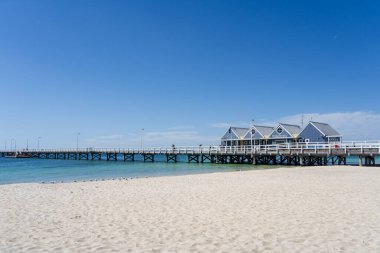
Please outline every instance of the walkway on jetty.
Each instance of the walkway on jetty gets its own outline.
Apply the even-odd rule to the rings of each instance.
[[[119,149],[108,148],[54,149],[4,150],[0,150],[0,157],[51,159],[89,160],[124,161],[133,161],[154,162],[158,156],[163,157],[165,162],[178,162],[180,156],[185,156],[188,162],[202,163],[207,162],[225,164],[243,164],[266,165],[295,165],[306,166],[336,164],[346,164],[347,158],[353,156],[358,158],[358,164],[367,166],[376,164],[376,157],[380,157],[380,142],[345,142],[337,144],[311,143],[302,143],[252,146],[212,146],[190,147],[169,147],[147,148],[117,148]]]

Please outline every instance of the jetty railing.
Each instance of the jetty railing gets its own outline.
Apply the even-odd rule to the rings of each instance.
[[[360,166],[365,165],[371,166],[376,164],[376,159],[380,158],[380,141],[362,142],[350,142],[328,143],[313,143],[309,142],[299,143],[283,143],[266,145],[224,146],[205,146],[201,145],[197,146],[181,146],[161,147],[141,147],[119,148],[103,148],[99,147],[79,148],[20,149],[4,150],[0,150],[0,157],[28,158],[82,160],[133,161],[137,160],[147,162],[155,162],[155,156],[163,158],[168,162],[176,162],[180,160],[179,156],[187,156],[188,163],[192,162],[231,163],[244,163],[269,165],[282,164],[303,166],[308,165],[346,164],[348,157],[356,156]]]
[[[349,141],[351,142],[328,143],[311,142],[285,143],[266,145],[255,145],[233,146],[217,146],[213,145],[207,146],[185,146],[163,147],[145,147],[115,148],[87,147],[89,148],[56,148],[34,149],[4,149],[0,151],[4,153],[9,152],[38,152],[61,153],[120,153],[143,154],[147,153],[156,154],[165,154],[170,153],[174,154],[219,153],[243,153],[248,154],[265,152],[290,151],[313,151],[317,153],[319,151],[333,151],[339,150],[345,153],[352,151],[358,152],[370,149],[372,153],[376,152],[380,155],[380,141],[370,141],[372,142],[364,141],[359,142],[357,141]]]

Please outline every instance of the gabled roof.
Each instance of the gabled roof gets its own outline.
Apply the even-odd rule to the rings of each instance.
[[[246,134],[249,130],[249,128],[232,127],[231,127],[231,130],[234,131],[235,134],[241,139],[243,139]]]
[[[280,127],[286,132],[293,138],[297,138],[301,132],[301,130],[302,130],[300,126],[296,125],[282,123],[278,123],[278,124],[271,133],[270,136]]]
[[[254,125],[254,127],[264,138],[268,138],[271,133],[273,132],[274,128],[275,127],[267,126]]]
[[[249,128],[234,127],[230,127],[227,131],[222,138],[223,139],[243,139],[246,134],[249,130]]]
[[[325,136],[340,136],[340,133],[339,133],[328,124],[327,123],[323,123],[311,121],[308,123],[311,124]]]
[[[300,134],[301,130],[302,130],[300,126],[296,125],[289,124],[279,123],[282,127],[294,137],[296,137]]]
[[[244,137],[244,139],[248,140],[252,138],[252,137],[256,139],[268,138],[270,134],[273,130],[275,128],[268,126],[252,125],[252,126],[249,130]],[[255,132],[253,136],[251,136],[252,132],[253,129]]]

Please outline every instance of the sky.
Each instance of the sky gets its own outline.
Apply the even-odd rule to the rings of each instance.
[[[150,146],[216,144],[230,125],[248,127],[254,119],[255,124],[273,124],[280,122],[301,124],[301,118],[329,123],[344,135],[344,140],[380,140],[380,2],[376,0],[340,1],[279,1],[211,1],[200,0],[188,1],[100,1],[0,0],[0,147],[17,143],[17,148],[36,148],[39,142],[41,148],[68,147],[78,147],[125,147]]]

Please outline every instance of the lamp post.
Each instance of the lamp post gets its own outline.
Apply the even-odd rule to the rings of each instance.
[[[79,145],[78,147],[79,139],[80,132],[78,132],[77,134],[76,145],[76,149],[78,153],[78,149]]]
[[[15,139],[11,138],[10,151],[12,151],[13,147],[13,140]]]
[[[143,142],[143,138],[144,128],[141,129],[140,143],[140,148],[142,151]]]
[[[251,134],[250,132],[251,138],[251,152],[253,152],[253,133],[254,135],[253,131],[254,133],[253,126],[254,119],[252,119],[251,122],[251,130],[250,128]]]
[[[40,147],[40,141],[41,137],[38,137],[37,140],[37,148],[39,151]]]
[[[252,131],[253,133],[253,129],[251,126],[251,130],[249,131],[251,131],[250,136],[251,134],[251,154],[253,150],[253,142],[252,144],[253,139],[253,135]]]

